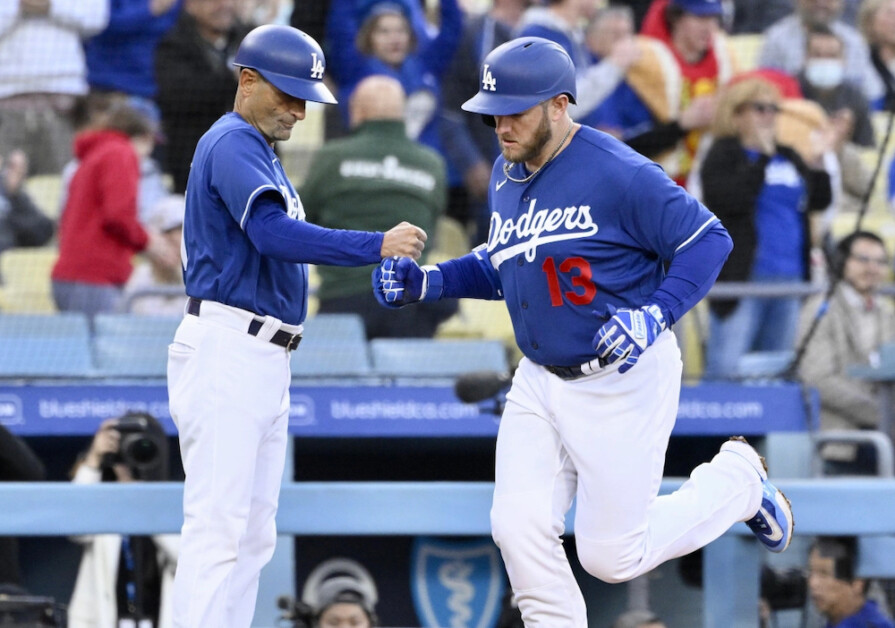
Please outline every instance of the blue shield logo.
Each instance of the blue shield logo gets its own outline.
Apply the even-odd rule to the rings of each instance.
[[[429,628],[493,628],[501,611],[500,605],[505,589],[504,568],[497,548],[489,537],[470,541],[440,540],[421,537],[415,540],[412,552],[411,586],[414,605],[422,626]]]

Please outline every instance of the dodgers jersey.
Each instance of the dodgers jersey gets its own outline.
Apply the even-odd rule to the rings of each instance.
[[[592,342],[595,332],[608,319],[594,314],[605,313],[606,305],[637,308],[647,303],[665,276],[663,263],[691,245],[718,220],[709,210],[667,177],[660,167],[605,133],[582,125],[566,148],[527,183],[516,183],[504,176],[504,157],[497,158],[490,182],[489,203],[492,211],[487,256],[498,277],[520,350],[536,364],[567,366],[581,364],[595,358]],[[519,180],[528,174],[522,164],[513,164],[510,174]]]
[[[188,296],[215,301],[279,319],[288,324],[300,324],[306,317],[308,296],[307,265],[288,262],[261,255],[252,244],[244,230],[253,203],[262,193],[274,192],[282,196],[289,218],[304,220],[304,209],[277,156],[260,133],[235,112],[221,117],[198,142],[191,168],[186,190],[186,205],[181,253],[186,290]]]

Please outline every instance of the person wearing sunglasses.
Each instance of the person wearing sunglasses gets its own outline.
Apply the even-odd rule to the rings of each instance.
[[[731,83],[721,94],[712,129],[713,141],[702,163],[700,172],[704,203],[723,223],[733,239],[734,248],[719,276],[719,282],[797,282],[809,280],[809,253],[811,243],[808,210],[822,210],[831,203],[830,176],[822,169],[821,152],[809,165],[795,150],[777,143],[777,120],[781,99],[776,87],[765,79],[750,77]],[[705,379],[727,379],[739,377],[738,363],[741,356],[750,351],[790,350],[794,344],[800,305],[798,298],[746,298],[710,301],[709,339],[706,345]]]

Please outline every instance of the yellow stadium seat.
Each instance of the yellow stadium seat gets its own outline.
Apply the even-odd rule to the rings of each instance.
[[[735,66],[738,72],[743,72],[752,70],[758,67],[758,62],[763,40],[763,34],[740,34],[727,37],[727,46],[733,57]]]
[[[441,324],[437,330],[436,337],[441,338],[475,338],[500,340],[512,353],[511,362],[513,366],[521,358],[521,354],[516,345],[512,324],[505,303],[501,301],[489,301],[474,299],[460,299],[458,313]]]
[[[37,175],[28,178],[25,183],[25,190],[43,212],[48,216],[54,219],[58,218],[61,212],[62,186],[62,179],[60,175]]]
[[[0,254],[0,274],[4,283],[0,287],[0,307],[7,312],[34,313],[52,313],[57,311],[51,292],[50,272],[58,256],[57,248],[49,246],[34,248],[12,248]]]
[[[428,257],[427,263],[436,263],[462,256],[470,252],[469,238],[462,224],[455,219],[443,215],[438,219],[434,236],[434,242],[428,242],[432,249]]]

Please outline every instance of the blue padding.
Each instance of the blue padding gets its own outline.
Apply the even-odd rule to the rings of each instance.
[[[302,482],[283,485],[277,521],[280,533],[310,535],[489,534],[489,514],[493,484],[485,482]],[[0,535],[61,535],[118,532],[139,534],[178,531],[182,518],[182,485],[178,483],[75,485],[68,483],[1,483],[0,496],[4,514],[0,518]],[[796,512],[797,534],[837,534],[882,535],[895,534],[895,480],[861,479],[830,479],[789,480],[776,483],[792,501]],[[683,480],[672,477],[662,482],[661,493],[666,494],[678,488]],[[745,525],[735,525],[730,532],[739,535],[752,535]],[[569,531],[574,517],[568,516]]]

